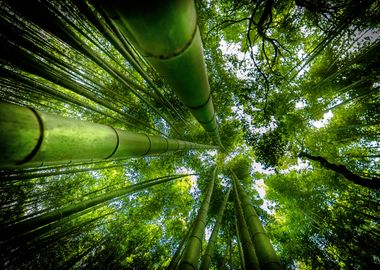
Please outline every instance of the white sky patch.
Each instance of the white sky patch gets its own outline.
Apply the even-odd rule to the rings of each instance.
[[[251,172],[258,172],[264,174],[273,174],[274,172],[274,170],[272,169],[264,169],[264,168],[262,164],[255,161],[253,161],[252,164],[251,168]]]
[[[208,242],[212,233],[212,229],[209,228],[209,226],[206,226],[205,231],[205,238],[207,241]]]
[[[266,189],[266,186],[263,180],[264,179],[260,179],[260,180],[255,181],[255,186],[257,191],[258,191],[260,198],[265,198],[266,194],[265,187]]]
[[[311,166],[308,160],[304,160],[299,158],[297,158],[297,164],[292,166],[289,166],[287,169],[281,170],[280,171],[281,174],[285,174],[290,172],[291,171],[295,170],[299,171],[304,170],[311,169]]]
[[[307,105],[305,100],[299,100],[301,101],[297,101],[295,104],[295,108],[298,109],[302,109],[306,107],[306,105]]]
[[[277,126],[276,122],[273,116],[272,115],[271,123],[270,121],[269,126],[262,127],[258,128],[253,128],[252,130],[253,132],[263,134],[271,130],[274,130]]]
[[[222,39],[219,44],[219,48],[221,49],[223,55],[227,55],[234,56],[240,61],[244,61],[245,59],[245,53],[241,52],[240,49],[240,45],[236,43],[228,43],[224,40]]]
[[[222,39],[219,43],[219,48],[224,56],[234,56],[243,66],[243,67],[236,70],[228,61],[226,64],[226,68],[235,72],[235,75],[240,79],[247,80],[251,78],[248,75],[249,70],[256,68],[250,58],[249,54],[241,51],[241,46],[239,43],[235,43],[231,42],[229,43]],[[252,48],[253,54],[257,54],[259,51],[259,47],[257,46],[253,46]]]
[[[274,203],[266,199],[266,186],[263,179],[259,179],[259,180],[254,181],[254,189],[258,192],[259,196],[263,201],[263,203],[260,207],[270,215],[272,215],[276,212],[272,209],[270,209],[274,204]]]
[[[297,55],[299,59],[303,59],[303,58],[305,55],[305,51],[302,49],[298,51]]]
[[[333,113],[330,111],[328,111],[328,112],[324,114],[323,119],[316,121],[312,121],[310,122],[312,126],[314,126],[316,128],[320,128],[326,126],[331,118],[333,117]]]
[[[213,157],[217,155],[218,151],[217,149],[212,149],[214,150],[209,150],[206,152],[208,155]]]

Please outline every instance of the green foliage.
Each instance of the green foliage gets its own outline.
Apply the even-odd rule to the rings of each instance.
[[[254,149],[256,160],[264,165],[264,168],[274,167],[278,165],[280,160],[284,154],[287,148],[287,144],[286,132],[284,135],[284,129],[276,128],[265,133],[261,135],[254,135],[247,139],[248,143],[254,147]]]
[[[126,160],[55,165],[0,171],[0,232],[9,232],[19,224],[62,209],[149,179],[186,173],[197,174],[161,184],[128,196],[119,197],[24,233],[1,234],[0,259],[4,269],[162,269],[166,267],[192,225],[205,194],[213,168],[217,165],[219,171],[207,216],[207,228],[211,229],[225,192],[231,187],[231,169],[237,175],[278,253],[285,269],[379,269],[379,192],[352,183],[328,169],[297,158],[298,152],[309,152],[345,166],[353,172],[364,177],[379,177],[379,140],[380,10],[379,1],[282,1],[261,0],[257,1],[194,1],[197,9],[197,21],[203,43],[209,83],[224,151],[191,151]],[[88,121],[151,135],[157,135],[204,144],[214,143],[170,88],[165,80],[114,26],[96,1],[6,1],[0,7],[1,48],[0,53],[0,100],[75,119]],[[235,206],[230,195],[215,247],[212,269],[237,269],[241,267],[235,228]],[[207,238],[200,243],[205,250]]]

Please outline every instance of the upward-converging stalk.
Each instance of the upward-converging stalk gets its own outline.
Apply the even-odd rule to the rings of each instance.
[[[206,224],[207,216],[211,198],[213,192],[214,184],[216,176],[217,168],[215,167],[211,181],[209,182],[207,190],[203,201],[198,213],[196,220],[194,221],[191,234],[184,251],[181,262],[180,261],[179,268],[181,270],[193,270],[198,269],[199,260],[201,253],[202,241]]]
[[[32,166],[93,160],[109,159],[110,160],[159,154],[181,150],[211,148],[215,147],[185,141],[129,132],[104,125],[47,114],[31,109],[7,103],[0,102],[0,168],[15,167],[21,165]]]
[[[181,0],[149,1],[145,0],[132,2],[115,0],[101,2],[108,15],[118,27],[123,34],[137,47],[140,52],[166,80],[176,93],[179,98],[189,109],[197,120],[214,139],[221,146],[216,118],[207,76],[201,39],[197,23],[196,11],[192,0]]]
[[[277,270],[281,270],[282,268],[280,261],[263,227],[255,210],[251,204],[249,199],[247,195],[240,184],[238,179],[233,171],[231,171],[234,186],[236,190],[235,194],[241,202],[241,207],[252,239],[260,266],[260,269]]]

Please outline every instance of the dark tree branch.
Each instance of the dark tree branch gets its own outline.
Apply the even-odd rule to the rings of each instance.
[[[297,156],[301,157],[305,157],[311,160],[319,162],[322,166],[328,169],[335,171],[335,172],[340,174],[350,181],[361,186],[373,189],[379,189],[380,187],[380,178],[375,177],[369,178],[364,178],[351,172],[346,166],[342,165],[338,165],[331,163],[324,158],[319,156],[313,156],[304,152],[302,152]]]

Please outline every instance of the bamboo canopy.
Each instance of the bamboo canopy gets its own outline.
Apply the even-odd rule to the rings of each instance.
[[[14,167],[22,165],[33,166],[91,160],[112,159],[125,159],[125,158],[168,153],[180,150],[214,148],[216,146],[210,146],[174,139],[168,139],[164,137],[129,132],[104,125],[47,114],[30,108],[23,107],[8,103],[0,102],[0,109],[0,151],[0,167]]]
[[[208,81],[201,38],[197,23],[196,11],[192,0],[160,1],[141,1],[129,2],[114,0],[110,1],[102,1],[102,5],[110,18],[120,30],[137,48],[140,52],[165,79],[176,93],[180,100],[186,105],[197,120],[213,138],[217,144],[221,145],[213,102]]]

